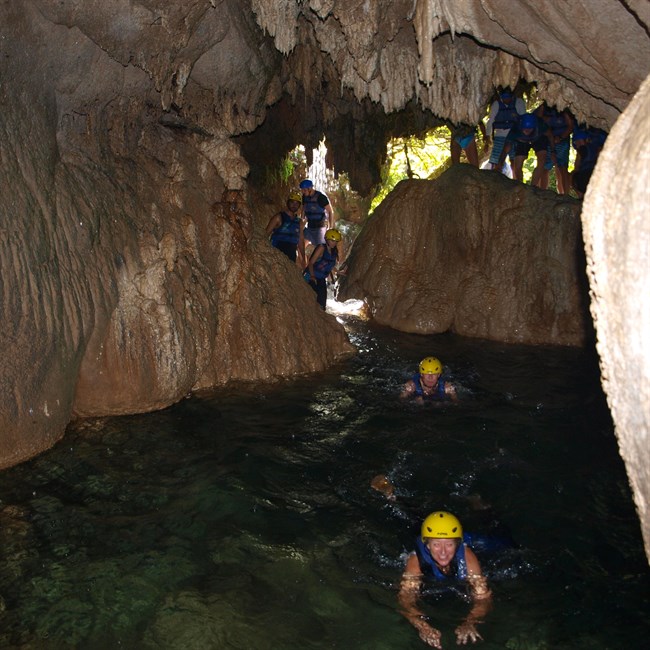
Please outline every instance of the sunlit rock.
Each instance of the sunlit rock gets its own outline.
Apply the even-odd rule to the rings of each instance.
[[[575,200],[561,197],[553,192],[532,190],[495,172],[480,171],[468,165],[456,165],[435,181],[418,180],[402,181],[367,221],[349,256],[348,273],[342,282],[339,299],[364,298],[376,321],[406,332],[426,334],[452,331],[462,335],[517,343],[579,345],[586,341],[589,319],[585,302],[586,288],[579,216],[580,204]]]

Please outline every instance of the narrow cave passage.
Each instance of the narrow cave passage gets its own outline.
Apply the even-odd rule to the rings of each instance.
[[[53,449],[0,475],[2,562],[0,566],[0,646],[174,649],[237,647],[271,649],[354,647],[402,649],[424,647],[397,610],[397,588],[406,552],[412,549],[422,516],[441,507],[457,513],[468,531],[511,537],[515,544],[481,558],[495,595],[494,609],[480,628],[485,648],[590,648],[641,647],[648,634],[647,597],[650,578],[625,472],[599,383],[594,353],[566,348],[510,346],[449,336],[408,336],[349,318],[345,326],[360,355],[323,373],[273,386],[240,386],[195,396],[169,409],[148,415],[87,421],[71,427],[65,439]],[[418,407],[400,402],[396,396],[424,352],[440,356],[462,396],[458,404]],[[468,609],[460,595],[430,587],[421,600],[424,610],[442,631],[446,648],[453,645],[453,630]],[[391,503],[369,487],[377,473],[386,473],[396,486],[396,500]]]

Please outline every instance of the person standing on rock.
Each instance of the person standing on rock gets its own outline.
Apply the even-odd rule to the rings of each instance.
[[[576,151],[576,156],[574,168],[571,178],[572,180],[572,187],[580,199],[583,198],[605,140],[607,136],[605,132],[599,129],[582,127],[574,129],[573,134],[573,146]]]
[[[550,107],[544,102],[535,111],[536,116],[545,126],[548,143],[546,160],[541,186],[544,190],[548,188],[550,171],[555,165],[556,171],[556,181],[558,194],[568,194],[570,187],[570,181],[568,169],[570,148],[570,137],[575,125],[572,117],[568,110],[559,111],[554,107]]]
[[[305,277],[316,293],[318,303],[325,311],[327,296],[327,279],[334,270],[338,262],[340,252],[338,246],[342,239],[341,233],[336,229],[328,229],[325,234],[325,243],[316,246],[310,257]]]
[[[305,241],[310,243],[314,246],[325,245],[325,234],[328,229],[333,229],[335,224],[335,220],[331,203],[325,194],[314,188],[312,180],[305,179],[301,181],[299,186],[302,192],[303,208],[303,215],[307,222],[304,232]]]
[[[426,400],[442,401],[447,400],[457,401],[457,394],[455,386],[442,378],[443,368],[442,364],[438,358],[429,356],[423,359],[420,363],[418,368],[419,372],[412,377],[405,385],[400,395],[401,399],[411,398],[415,398],[416,402],[422,404]]]
[[[299,212],[302,204],[302,194],[297,191],[291,191],[286,202],[287,210],[276,213],[269,221],[266,228],[266,235],[271,237],[271,245],[284,253],[292,262],[296,262],[302,270],[304,266],[304,240],[302,222]]]
[[[517,123],[520,115],[523,115],[526,111],[526,107],[522,98],[515,98],[514,93],[509,89],[504,89],[499,92],[497,100],[493,102],[490,108],[490,113],[485,127],[487,138],[492,137],[493,142],[492,149],[489,160],[492,169],[497,169],[501,170],[500,164],[501,156],[507,137],[510,131]]]
[[[458,125],[450,125],[449,127],[451,134],[450,148],[451,160],[452,165],[460,163],[461,153],[465,151],[468,163],[478,168],[479,166],[479,157],[476,142],[476,127],[464,124]],[[478,124],[482,134],[486,151],[488,146],[484,124],[481,120]]]

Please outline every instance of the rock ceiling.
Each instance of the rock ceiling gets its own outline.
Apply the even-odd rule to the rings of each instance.
[[[569,107],[578,118],[609,129],[650,70],[650,4],[643,0],[546,0],[542,3],[519,0],[196,0],[192,2],[167,0],[26,0],[4,4],[4,25],[17,35],[16,24],[28,21],[31,35],[43,34],[24,56],[48,62],[60,115],[101,111],[116,96],[127,94],[157,103],[167,124],[209,135],[219,144],[234,135],[256,133],[240,142],[251,166],[270,164],[296,144],[315,145],[325,133],[332,145],[336,169],[348,171],[356,187],[366,193],[375,184],[386,137],[436,123],[440,117],[475,123],[498,85],[516,85],[519,80],[536,83],[540,96],[562,107]],[[234,171],[221,164],[226,186],[241,187],[247,166]],[[18,56],[21,44],[9,38],[2,44]],[[267,129],[254,131],[266,120]]]

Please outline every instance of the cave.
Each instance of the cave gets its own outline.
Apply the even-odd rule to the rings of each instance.
[[[270,206],[282,202],[287,187],[264,185],[265,169],[276,167],[297,144],[314,148],[325,136],[333,167],[347,174],[354,189],[366,200],[380,181],[380,170],[390,138],[423,132],[446,121],[476,124],[497,88],[534,83],[542,99],[611,134],[582,207],[572,209],[581,223],[602,377],[642,525],[647,551],[650,547],[650,460],[647,443],[650,421],[647,278],[647,214],[650,161],[645,137],[649,134],[650,5],[642,0],[446,2],[442,0],[254,0],[140,1],[20,0],[2,4],[0,81],[2,108],[2,377],[0,467],[14,466],[53,446],[74,418],[154,411],[179,401],[190,392],[239,380],[267,380],[320,370],[354,350],[339,323],[319,310],[289,306],[254,259],[265,243],[261,234]],[[280,263],[274,269],[300,296],[309,290]],[[277,324],[294,321],[300,345]],[[577,336],[559,343],[580,344]]]

